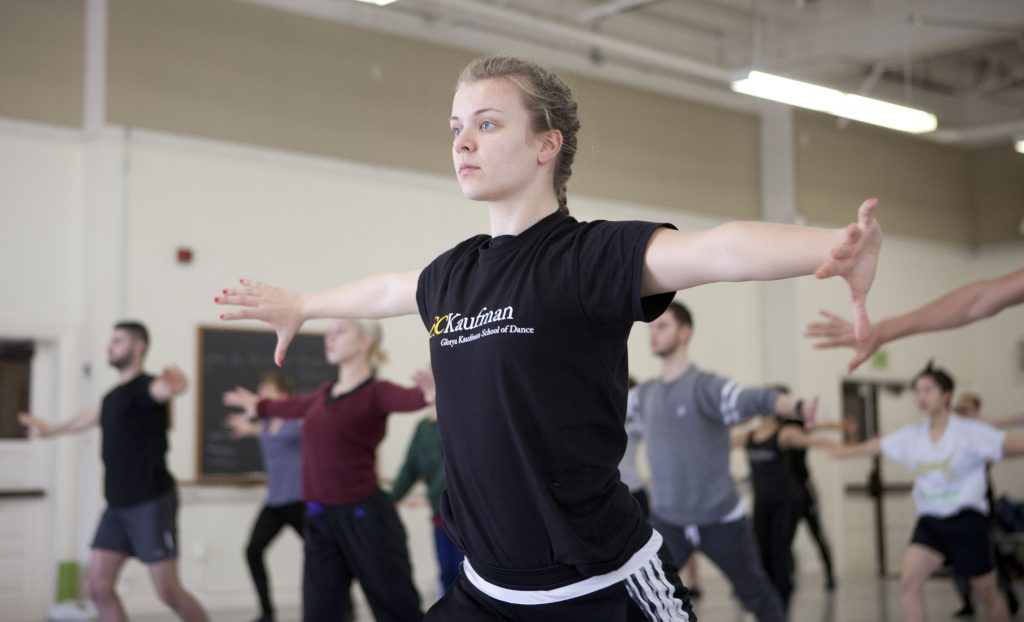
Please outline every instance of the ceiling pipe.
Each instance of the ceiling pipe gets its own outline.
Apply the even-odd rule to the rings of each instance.
[[[519,12],[471,0],[429,0],[430,4],[443,7],[456,13],[456,17],[475,17],[498,21],[503,25],[526,29],[532,34],[543,33],[571,43],[576,43],[599,48],[605,53],[618,55],[662,69],[719,83],[727,84],[736,76],[735,72],[722,67],[699,61],[684,58],[665,52],[581,28],[553,22]]]
[[[661,75],[649,74],[608,63],[603,66],[607,73],[606,79],[640,88],[645,83],[658,83],[651,90],[735,110],[754,112],[759,108],[753,98],[734,94],[726,88],[718,93],[719,86],[728,86],[741,72],[699,61],[691,60],[580,28],[551,22],[523,13],[471,0],[420,0],[420,6],[430,4],[448,9],[451,18],[474,17],[481,19],[480,25],[486,30],[489,21],[545,34],[560,40],[584,44],[665,71]],[[423,22],[387,10],[357,11],[359,4],[339,5],[330,0],[240,0],[246,2],[286,11],[306,14],[320,18],[356,24],[361,27],[387,31],[415,38],[432,39],[424,35]],[[1016,135],[1024,132],[1024,119],[1018,121],[964,129],[940,129],[917,137],[941,144],[972,146],[1009,141]],[[484,51],[484,37],[469,36],[478,44],[470,47]],[[445,33],[443,40],[431,39],[449,45],[460,45],[451,39],[451,33]],[[580,66],[575,69],[595,76],[593,71]],[[392,20],[404,23],[398,27],[388,27]],[[704,82],[684,80],[687,76],[700,78]],[[561,62],[574,65],[578,64],[567,57]],[[591,63],[582,54],[579,63]],[[573,50],[565,49],[567,55]]]
[[[454,12],[456,17],[472,17],[495,21],[504,25],[546,34],[567,41],[601,48],[604,52],[617,55],[675,73],[699,78],[726,86],[743,73],[707,63],[679,57],[669,53],[624,41],[599,33],[547,20],[520,12],[472,0],[428,0],[433,4]],[[1008,140],[1024,131],[1024,120],[973,128],[957,129],[941,129],[916,136],[932,142],[965,146],[975,146]]]

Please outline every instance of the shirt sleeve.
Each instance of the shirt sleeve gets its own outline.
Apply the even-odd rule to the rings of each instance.
[[[296,419],[304,417],[318,398],[323,399],[324,391],[321,387],[313,392],[275,400],[260,400],[257,406],[257,417],[264,418]]]
[[[880,445],[882,454],[888,459],[898,463],[906,465],[913,468],[913,463],[912,449],[914,437],[914,426],[907,426],[882,437]]]
[[[970,427],[970,446],[983,462],[997,462],[1003,459],[1003,446],[1007,432],[983,422],[974,421]]]
[[[171,400],[163,403],[157,402],[153,397],[151,393],[151,387],[153,383],[157,381],[156,377],[146,375],[138,385],[139,389],[136,392],[136,402],[139,408],[147,411],[155,409],[169,404]]]
[[[674,292],[641,298],[641,289],[647,245],[655,232],[662,227],[675,228],[671,225],[635,221],[617,222],[597,221],[586,225],[580,234],[577,261],[579,296],[585,314],[595,319],[613,322],[631,323],[635,321],[649,322],[662,314],[674,297]]]
[[[382,412],[387,413],[419,411],[427,405],[422,392],[418,387],[405,388],[387,381],[379,381],[374,388],[375,392],[375,403]]]
[[[759,389],[746,387],[733,380],[705,372],[701,372],[696,381],[696,397],[698,410],[701,415],[718,423],[729,426],[737,424],[754,416],[772,414],[780,392],[773,389]]]

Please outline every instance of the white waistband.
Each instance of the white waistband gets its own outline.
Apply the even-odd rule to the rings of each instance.
[[[587,595],[621,582],[648,563],[652,558],[656,558],[664,540],[659,532],[653,531],[650,540],[629,559],[623,566],[609,573],[588,578],[569,585],[554,589],[533,591],[509,589],[489,583],[477,574],[467,558],[463,560],[463,571],[467,579],[479,590],[490,597],[503,602],[519,605],[536,605],[560,602]]]

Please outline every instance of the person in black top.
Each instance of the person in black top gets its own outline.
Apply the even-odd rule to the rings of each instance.
[[[807,449],[800,447],[792,447],[785,452],[796,487],[796,528],[801,520],[805,522],[817,546],[825,574],[825,589],[830,591],[836,588],[830,547],[823,530],[818,502],[817,492],[811,479],[806,459]],[[824,431],[842,431],[843,423],[812,421],[799,417],[786,417],[781,420],[782,426],[792,426],[801,431],[810,433]],[[775,386],[780,392],[788,394],[790,390],[784,385]]]
[[[704,232],[679,232],[669,225],[641,222],[579,222],[567,214],[566,191],[580,126],[571,92],[562,79],[532,63],[506,56],[474,60],[460,75],[450,117],[453,163],[464,196],[488,204],[491,234],[472,237],[442,254],[423,270],[376,275],[333,290],[301,294],[244,279],[215,298],[215,303],[241,306],[220,316],[226,320],[253,318],[268,322],[278,333],[277,362],[304,321],[316,317],[385,317],[418,313],[428,333],[448,487],[440,503],[445,529],[467,556],[459,579],[427,614],[427,620],[693,620],[692,609],[657,532],[652,530],[617,472],[625,447],[627,338],[635,320],[651,321],[663,312],[676,290],[711,282],[775,279],[815,273],[820,277],[841,276],[849,281],[860,333],[869,329],[863,302],[874,276],[881,236],[871,199],[861,206],[857,225],[831,230],[758,223],[732,223]]]
[[[125,321],[115,325],[108,347],[108,362],[119,371],[120,384],[106,394],[99,408],[83,412],[76,417],[56,425],[28,413],[21,413],[19,418],[33,436],[45,437],[82,432],[98,424],[102,431],[102,457],[105,467],[105,494],[108,504],[96,532],[85,580],[86,591],[95,604],[103,622],[123,621],[128,617],[115,591],[118,574],[129,557],[134,556],[147,565],[156,594],[184,621],[205,622],[208,618],[201,605],[179,582],[177,563],[177,495],[175,482],[166,466],[168,415],[168,401],[187,390],[188,380],[177,366],[169,366],[157,377],[144,373],[143,362],[149,343],[148,331],[141,323]]]
[[[809,447],[829,448],[839,446],[834,440],[810,435],[801,428],[783,424],[783,419],[776,415],[763,416],[754,430],[734,435],[731,442],[734,447],[745,447],[749,462],[754,501],[753,524],[762,562],[787,611],[793,588],[793,570],[792,545],[799,519],[800,488],[788,455],[793,450],[804,451]],[[809,418],[813,419],[817,407],[816,398],[807,409]],[[803,420],[803,402],[797,404],[797,419]]]

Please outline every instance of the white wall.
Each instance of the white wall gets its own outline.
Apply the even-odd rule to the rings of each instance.
[[[222,143],[114,128],[92,143],[34,126],[0,123],[0,285],[0,335],[32,336],[57,343],[61,353],[60,380],[52,390],[62,407],[47,416],[66,418],[77,404],[93,402],[114,382],[101,350],[113,321],[125,316],[145,320],[153,333],[150,370],[175,361],[194,377],[196,325],[217,323],[213,295],[242,275],[301,289],[331,286],[377,270],[419,268],[455,242],[487,228],[485,209],[462,198],[454,180]],[[847,313],[843,284],[805,278],[793,284],[722,284],[696,288],[679,296],[694,310],[697,326],[691,354],[700,365],[748,383],[787,381],[799,394],[820,394],[825,418],[838,417],[840,378],[849,353],[814,351],[808,341],[795,342],[798,377],[779,377],[763,344],[763,295],[774,288],[791,287],[802,326],[821,308]],[[184,486],[181,516],[184,579],[213,610],[254,604],[240,549],[262,497],[255,491]],[[1021,310],[976,327],[892,344],[890,370],[862,370],[860,376],[908,378],[932,356],[952,369],[963,387],[978,386],[995,411],[1019,410],[1024,396],[1020,371],[1008,371],[1020,333]],[[889,236],[869,308],[875,318],[903,311],[973,278],[1004,272],[1020,265],[1024,255],[1019,248],[972,254],[960,247]],[[101,505],[96,436],[48,445],[53,467],[50,500],[61,516],[53,527],[56,543],[45,564],[84,555]],[[870,547],[863,524],[846,525],[864,512],[856,500],[843,499],[842,484],[862,477],[863,465],[836,465],[816,455],[810,459],[822,497],[827,529],[842,565],[844,552]],[[385,344],[393,359],[382,374],[401,383],[428,358],[423,329],[416,317],[385,321]],[[569,204],[579,219],[641,219],[673,222],[681,228],[708,228],[718,221],[689,213],[576,197]],[[184,482],[195,478],[195,394],[177,400],[169,460],[172,471]],[[402,510],[410,535],[415,574],[425,595],[432,594],[434,563],[426,511]],[[297,603],[300,556],[297,538],[286,536],[271,552],[276,593],[281,604]],[[379,452],[379,474],[386,480],[397,471],[417,416],[395,416]],[[657,361],[648,353],[646,328],[638,325],[629,343],[632,371],[641,380],[657,374]],[[140,612],[160,609],[137,563],[126,574],[129,607]],[[185,267],[174,262],[177,246],[192,247],[196,261]],[[799,550],[804,571],[816,567],[816,557],[802,540]],[[1020,465],[1006,465],[996,474],[1020,495],[1020,479],[1003,473]],[[914,414],[883,413],[892,423]],[[93,366],[90,378],[78,374],[83,362]],[[745,471],[742,455],[734,458],[738,477]],[[865,562],[849,558],[856,572],[865,572]],[[884,196],[878,216],[885,223]]]

